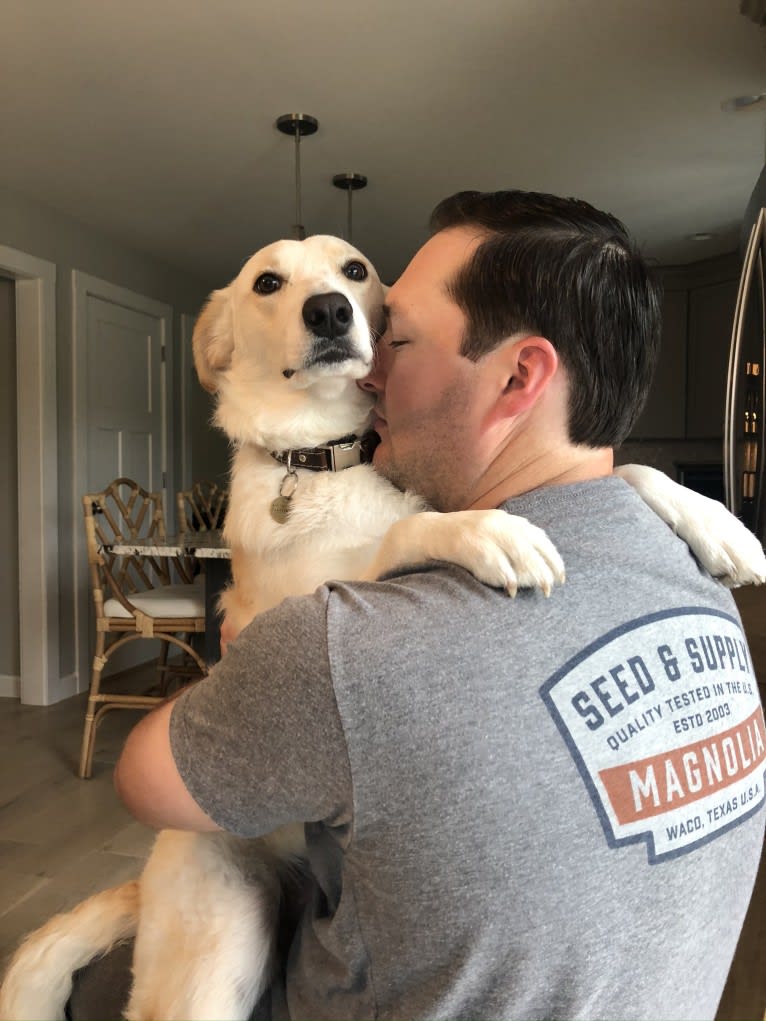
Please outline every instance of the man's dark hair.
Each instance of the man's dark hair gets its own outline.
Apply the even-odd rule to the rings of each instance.
[[[660,285],[620,220],[582,201],[523,191],[478,192],[465,190],[439,203],[429,221],[434,232],[453,227],[476,227],[486,238],[449,285],[449,293],[468,318],[461,353],[476,361],[512,334],[523,331],[545,337],[553,344],[569,377],[569,434],[572,442],[593,447],[617,446],[627,437],[645,403],[658,356],[661,324]]]

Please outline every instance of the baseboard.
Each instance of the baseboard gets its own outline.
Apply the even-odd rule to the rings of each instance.
[[[49,699],[47,704],[51,705],[81,693],[87,689],[87,685],[80,689],[77,671],[54,679],[49,687]],[[151,659],[141,663],[105,676],[103,680],[113,682],[134,677],[138,678],[153,670],[157,659]],[[20,698],[21,680],[19,676],[6,675],[0,674],[0,698]],[[169,662],[175,662],[180,658],[180,654],[173,650],[169,657]]]
[[[0,697],[7,698],[20,698],[20,676],[5,675],[0,674]]]
[[[76,672],[67,675],[55,676],[50,678],[47,692],[47,699],[46,703],[30,702],[24,704],[42,705],[40,704],[52,705],[78,694],[78,681]],[[16,697],[20,697],[20,683],[16,690]],[[0,685],[1,687],[3,678],[0,676]]]
[[[51,704],[73,696],[80,692],[78,676],[77,672],[72,673],[59,677],[55,687],[55,691],[52,692]]]

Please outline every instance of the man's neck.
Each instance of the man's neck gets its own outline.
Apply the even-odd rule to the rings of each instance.
[[[504,467],[502,463],[496,463],[486,475],[467,509],[489,509],[498,507],[507,500],[539,488],[564,485],[596,479],[611,475],[613,470],[613,450],[609,448],[590,448],[578,446],[569,446],[559,450],[541,450],[529,452],[527,456],[514,460],[512,467]]]

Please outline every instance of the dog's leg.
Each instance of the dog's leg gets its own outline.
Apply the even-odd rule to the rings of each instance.
[[[683,487],[658,470],[642,465],[625,465],[615,469],[615,474],[631,485],[648,505],[685,541],[704,568],[712,575],[730,587],[752,584],[762,584],[766,579],[766,557],[759,541],[722,503]]]
[[[385,533],[375,559],[361,580],[373,580],[388,572],[430,561],[447,561],[466,568],[479,580],[492,587],[503,588],[511,595],[515,595],[518,588],[539,588],[548,596],[555,583],[563,583],[565,575],[563,563],[555,547],[543,530],[521,517],[508,514],[500,509],[446,513],[422,512],[397,522]]]
[[[57,1021],[64,1018],[65,1006],[71,993],[73,973],[107,950],[115,943],[135,933],[139,901],[138,882],[132,881],[119,887],[106,890],[87,899],[70,912],[57,915],[27,938],[12,959],[0,989],[0,1017],[6,1021]]]
[[[258,841],[242,841],[224,834],[200,834],[162,831],[141,878],[142,911],[135,945],[133,967],[135,979],[125,1016],[130,1021],[209,1021],[245,1021],[271,978],[280,884],[275,870],[261,858]]]

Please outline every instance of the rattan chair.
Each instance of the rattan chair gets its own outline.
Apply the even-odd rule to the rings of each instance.
[[[178,528],[181,533],[215,530],[222,527],[226,511],[228,498],[228,489],[220,487],[217,483],[207,480],[200,480],[193,483],[191,489],[177,492],[177,506]]]
[[[96,643],[82,743],[79,774],[83,779],[91,775],[96,728],[107,711],[118,708],[149,709],[163,700],[169,647],[173,645],[182,650],[185,663],[191,664],[193,676],[205,676],[205,663],[189,641],[193,633],[205,633],[204,584],[200,578],[192,583],[185,561],[172,557],[137,553],[114,554],[111,547],[166,537],[160,493],[149,493],[131,479],[118,477],[103,492],[82,496],[92,594],[95,611]],[[134,640],[158,639],[161,643],[158,666],[163,678],[158,694],[135,695],[101,691],[102,671],[112,655],[120,648]]]

